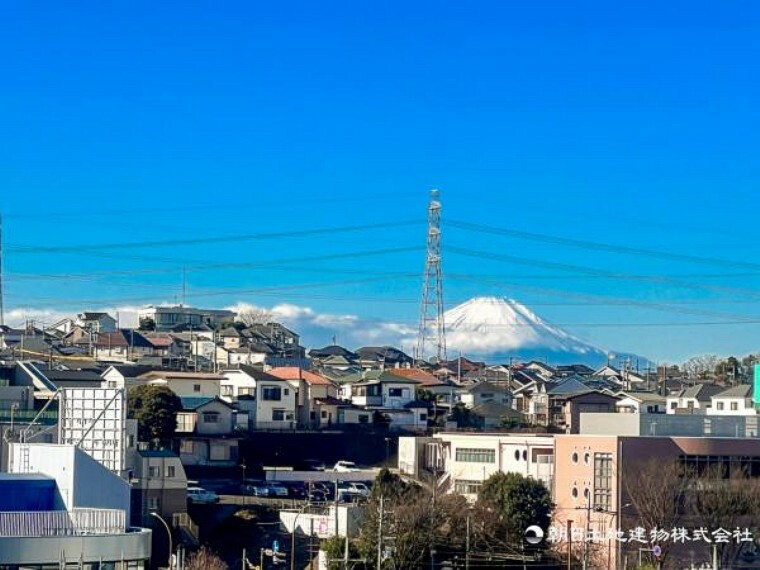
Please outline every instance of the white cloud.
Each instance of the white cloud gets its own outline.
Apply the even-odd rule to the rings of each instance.
[[[266,311],[272,314],[274,319],[295,331],[301,336],[302,344],[308,347],[322,346],[332,343],[332,337],[336,337],[336,342],[348,348],[355,348],[365,345],[384,345],[405,346],[409,343],[405,340],[416,332],[404,324],[382,321],[366,320],[356,315],[346,314],[320,313],[309,307],[287,304],[282,304],[266,307],[240,302],[226,308],[235,312],[256,311]]]

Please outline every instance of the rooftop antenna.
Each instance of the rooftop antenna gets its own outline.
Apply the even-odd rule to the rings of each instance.
[[[439,200],[439,191],[433,188],[430,192],[430,198],[428,209],[427,255],[423,281],[423,287],[418,336],[415,358],[416,361],[425,361],[429,350],[438,362],[446,361],[445,327],[443,313],[442,275],[441,266],[441,231],[440,222],[441,204]]]
[[[182,269],[182,302],[181,306],[184,307],[186,306],[186,269],[184,266]]]

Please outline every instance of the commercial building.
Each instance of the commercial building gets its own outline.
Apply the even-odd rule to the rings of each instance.
[[[68,568],[107,568],[117,570],[147,570],[151,555],[151,530],[143,528],[135,528],[128,525],[130,513],[130,488],[128,483],[73,445],[15,443],[10,446],[10,473],[0,475],[4,491],[0,496],[0,570],[14,570],[21,568],[47,569]]]

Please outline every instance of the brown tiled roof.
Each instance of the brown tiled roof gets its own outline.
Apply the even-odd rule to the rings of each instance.
[[[298,367],[277,367],[269,370],[268,373],[279,378],[286,380],[294,380],[301,379],[310,385],[314,385],[333,386],[334,384],[328,379],[320,375],[310,371],[301,369]]]

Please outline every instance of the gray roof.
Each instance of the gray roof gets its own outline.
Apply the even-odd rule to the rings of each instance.
[[[711,398],[723,390],[723,387],[715,384],[697,384],[681,390],[676,395],[677,398],[687,398],[696,399],[699,401],[707,402],[711,400]]]
[[[753,389],[752,385],[746,384],[735,386],[736,387],[729,388],[714,395],[713,398],[751,398],[753,395]]]

